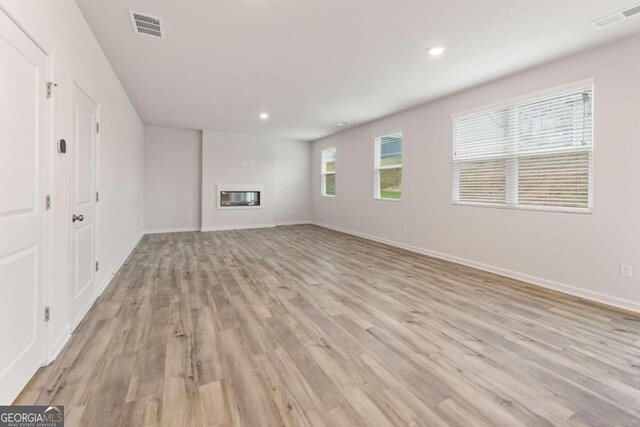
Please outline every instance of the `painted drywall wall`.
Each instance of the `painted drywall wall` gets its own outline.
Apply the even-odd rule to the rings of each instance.
[[[637,166],[640,153],[640,84],[637,79],[640,68],[640,37],[633,37],[488,84],[358,127],[313,143],[312,194],[314,221],[326,225],[527,280],[542,285],[635,310],[640,310],[640,172]],[[451,114],[591,77],[595,78],[594,113],[594,214],[577,214],[455,206],[451,202]],[[403,201],[399,202],[373,200],[374,138],[388,131],[402,130],[404,135]],[[320,150],[334,144],[337,148],[337,194],[334,199],[320,196]],[[636,278],[626,278],[619,276],[621,261],[636,266]],[[415,194],[410,194],[411,187],[415,187]]]
[[[96,285],[100,290],[106,286],[125,257],[141,237],[142,225],[143,154],[143,125],[108,61],[79,10],[74,0],[0,0],[0,4],[49,55],[49,79],[57,84],[50,105],[51,162],[53,171],[49,180],[49,191],[53,196],[50,227],[51,245],[48,255],[49,274],[46,295],[47,303],[51,308],[51,319],[47,327],[47,344],[49,361],[55,356],[69,337],[71,324],[78,319],[68,319],[69,247],[70,203],[69,198],[70,156],[55,153],[55,141],[70,136],[71,90],[72,82],[76,82],[99,106],[101,129],[99,143],[98,187],[100,192],[100,202],[98,206],[97,243],[96,254],[101,266],[95,277]]]
[[[276,160],[275,173],[275,199],[276,205],[275,220],[276,224],[291,224],[308,222],[311,218],[311,195],[310,190],[311,168],[311,143],[288,140],[272,142]]]
[[[145,130],[144,161],[144,228],[146,233],[201,230],[201,167],[202,131],[146,126]]]
[[[310,143],[262,136],[217,132],[204,130],[202,140],[202,230],[207,231],[224,229],[270,226],[277,224],[307,222],[311,218],[309,185],[310,177]],[[217,209],[217,196],[216,187],[220,185],[246,185],[250,184],[263,186],[262,209],[235,210],[225,210]]]

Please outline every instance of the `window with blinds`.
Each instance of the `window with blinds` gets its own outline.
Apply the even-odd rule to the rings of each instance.
[[[376,139],[375,156],[375,197],[379,199],[400,200],[402,195],[402,161],[403,141],[402,132],[397,132],[392,134],[382,136]]]
[[[593,82],[584,82],[570,87],[500,106],[453,117],[453,203],[460,204],[582,212],[590,212],[592,207],[593,89]]]
[[[322,163],[321,167],[322,173],[322,182],[321,195],[330,197],[335,196],[336,192],[336,147],[332,147],[322,150],[321,155]]]

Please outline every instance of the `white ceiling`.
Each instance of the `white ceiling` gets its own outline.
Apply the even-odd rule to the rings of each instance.
[[[352,126],[587,48],[640,32],[640,15],[597,31],[589,22],[632,5],[633,0],[232,0],[76,0],[145,124],[196,129],[209,129],[311,140],[344,130],[336,124],[348,120]],[[164,18],[164,39],[134,33],[128,13],[129,9]],[[427,47],[444,44],[448,50],[438,59],[426,55]],[[270,112],[271,119],[262,122],[257,116],[262,110]]]

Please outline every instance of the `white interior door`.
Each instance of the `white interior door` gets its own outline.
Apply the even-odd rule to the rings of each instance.
[[[96,140],[97,106],[77,85],[72,84],[72,96],[71,135],[69,148],[71,165],[71,216],[71,251],[70,272],[71,276],[70,299],[70,324],[75,327],[96,297],[95,271],[96,207],[96,184],[95,180],[96,156]]]
[[[0,9],[0,374],[0,404],[10,404],[45,360],[44,300],[45,254],[46,142],[47,128],[46,69],[47,57]]]

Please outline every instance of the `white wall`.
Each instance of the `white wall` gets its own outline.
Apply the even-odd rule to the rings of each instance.
[[[579,295],[635,310],[640,310],[640,169],[636,166],[640,155],[640,37],[634,37],[559,61],[370,123],[313,143],[312,190],[314,220],[320,223],[389,241],[417,250],[460,261]],[[595,77],[594,213],[589,215],[457,206],[451,205],[451,114],[533,92],[589,78]],[[404,177],[402,202],[373,200],[373,180],[374,138],[382,133],[402,129],[404,136]],[[335,198],[320,197],[320,151],[324,146],[337,146],[337,194]],[[636,277],[631,279],[620,277],[620,261],[636,266]],[[416,186],[417,194],[408,194],[411,186]]]
[[[53,172],[50,181],[50,193],[55,195],[50,213],[53,217],[51,230],[52,245],[49,257],[50,274],[46,298],[51,310],[51,320],[47,328],[48,356],[53,357],[66,341],[70,332],[67,310],[68,285],[70,205],[69,194],[69,155],[56,154],[54,141],[70,136],[71,82],[75,81],[99,106],[101,129],[99,148],[99,187],[101,198],[98,208],[97,255],[101,267],[96,276],[96,285],[102,290],[132,247],[141,238],[142,224],[143,147],[143,125],[95,38],[73,0],[0,0],[0,4],[46,51],[49,56],[50,79],[58,84],[51,102],[51,143]]]
[[[310,143],[269,137],[209,131],[205,129],[203,133],[202,154],[202,230],[209,230],[263,226],[272,226],[278,223],[307,222],[311,219],[309,186],[310,168]],[[262,196],[262,209],[234,210],[217,210],[217,201],[216,188],[217,184],[252,184],[265,186]]]
[[[144,161],[144,226],[145,232],[189,231],[200,230],[201,203],[201,165],[202,135],[201,131],[148,126],[145,130]]]

